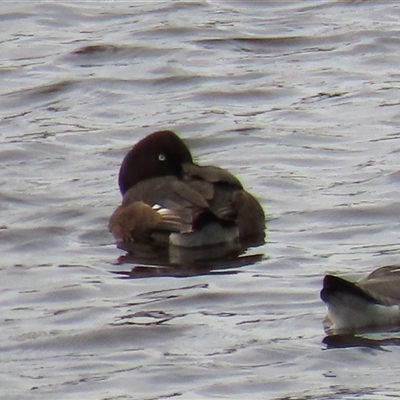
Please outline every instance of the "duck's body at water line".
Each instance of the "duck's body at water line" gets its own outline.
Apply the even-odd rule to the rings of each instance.
[[[179,137],[171,131],[158,131],[139,141],[128,153],[122,163],[119,175],[119,185],[123,198],[122,203],[111,216],[109,225],[111,231],[119,242],[127,242],[131,241],[149,243],[159,246],[173,246],[195,248],[236,242],[246,246],[255,246],[264,243],[265,216],[262,207],[252,195],[245,191],[237,178],[224,169],[213,166],[201,166],[193,163],[190,151]]]

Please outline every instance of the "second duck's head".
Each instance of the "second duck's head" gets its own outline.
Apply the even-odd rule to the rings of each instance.
[[[182,173],[182,164],[187,163],[192,163],[192,157],[188,148],[178,136],[172,131],[164,130],[166,131],[158,131],[147,136],[136,144],[126,155],[122,163],[119,174],[119,186],[122,194],[139,182],[144,180],[162,176],[173,175],[180,177]]]

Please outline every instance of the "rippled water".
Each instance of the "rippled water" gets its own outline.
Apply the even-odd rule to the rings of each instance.
[[[400,80],[400,6],[395,2],[349,1],[290,2],[201,0],[197,1],[105,2],[1,2],[0,7],[0,81],[0,161],[2,165],[0,243],[1,314],[0,347],[0,394],[4,399],[157,399],[161,398],[370,399],[400,398],[399,333],[389,333],[389,339],[353,342],[346,348],[324,341],[322,322],[326,310],[318,295],[326,271],[357,275],[399,260],[400,164],[399,94]],[[268,214],[268,241],[261,249],[266,257],[252,264],[183,278],[167,277],[128,279],[112,272],[130,271],[132,264],[117,264],[121,255],[107,229],[108,218],[120,200],[117,184],[118,169],[123,156],[137,140],[157,129],[174,129],[184,138],[200,163],[211,163],[230,169],[262,203]]]

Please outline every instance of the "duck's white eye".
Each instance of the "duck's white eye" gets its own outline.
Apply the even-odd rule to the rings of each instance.
[[[161,161],[165,161],[166,159],[166,158],[165,154],[161,153],[158,155],[158,160]]]

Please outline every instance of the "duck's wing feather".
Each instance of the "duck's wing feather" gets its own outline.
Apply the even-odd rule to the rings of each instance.
[[[400,266],[385,266],[379,268],[373,272],[365,278],[360,280],[357,284],[359,287],[375,296],[377,298],[381,298],[386,299],[386,304],[390,298],[390,304],[400,304]]]
[[[173,176],[168,176],[164,177],[159,177],[146,180],[140,182],[126,192],[123,198],[122,205],[125,206],[137,201],[141,201],[151,206],[155,205],[159,205],[164,208],[177,212],[185,208],[190,209],[196,208],[201,209],[205,209],[209,207],[209,199],[213,197],[213,189],[212,184],[201,181],[185,182]]]
[[[173,232],[186,232],[191,230],[194,222],[201,213],[210,208],[210,201],[214,195],[213,183],[197,180],[185,182],[173,176],[168,176],[149,179],[145,181],[140,182],[126,192],[123,198],[122,207],[125,208],[137,202],[143,202],[151,207],[155,206],[158,213],[162,218],[157,227],[167,230],[172,225],[179,226],[181,229],[169,229]]]
[[[185,179],[181,180],[173,176],[155,178],[140,182],[126,192],[123,198],[122,206],[126,206],[137,201],[142,201],[147,204],[152,205],[156,204],[177,214],[188,223],[194,223],[197,219],[199,215],[205,212],[209,212],[219,219],[224,220],[231,219],[236,212],[233,206],[232,199],[234,191],[238,190],[238,186],[225,182],[212,182],[204,179],[198,174],[194,176],[185,175]],[[218,169],[210,167],[211,170]],[[197,169],[193,167],[193,172]]]
[[[209,209],[213,215],[222,221],[230,222],[237,221],[243,205],[243,197],[237,193],[246,193],[243,188],[239,180],[227,170],[213,166],[201,166],[194,164],[183,164],[184,179],[188,186],[189,186],[202,195],[209,203]]]
[[[217,167],[213,166],[201,166],[194,164],[187,163],[182,165],[184,176],[188,179],[196,179],[212,183],[226,183],[232,185],[238,189],[243,189],[242,185],[238,179],[228,171],[222,168]]]

